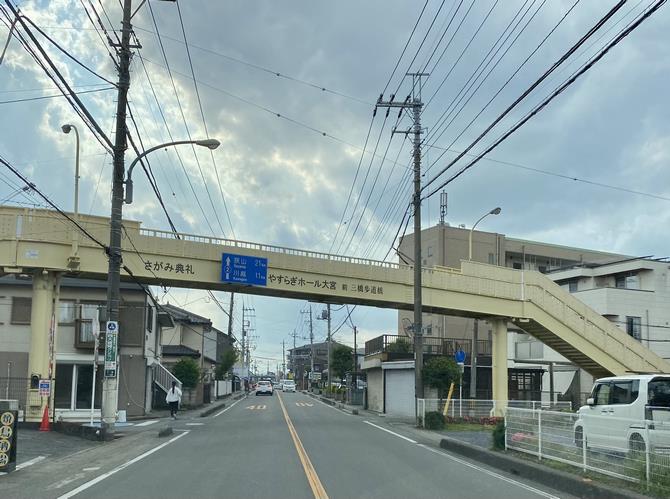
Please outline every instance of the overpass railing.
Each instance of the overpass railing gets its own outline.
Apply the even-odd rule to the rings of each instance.
[[[396,269],[405,268],[412,268],[397,263],[326,253],[258,243],[210,236],[206,236],[184,233],[175,234],[174,232],[155,229],[140,228],[139,233],[143,236],[173,239],[177,236],[183,240],[202,243],[219,245],[237,248],[274,253],[321,259],[332,261],[366,265],[376,267]]]

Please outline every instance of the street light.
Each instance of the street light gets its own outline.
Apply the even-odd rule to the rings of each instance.
[[[186,140],[169,142],[150,148],[135,158],[128,168],[125,184],[126,185],[124,202],[127,204],[131,204],[133,200],[133,191],[132,172],[137,162],[150,153],[166,147],[187,144],[193,144],[213,150],[219,147],[220,143],[217,139],[205,139],[203,140]]]
[[[481,217],[472,227],[469,234],[469,246],[468,261],[472,260],[472,239],[474,230],[479,223],[485,218],[490,215],[497,215],[501,213],[501,207],[496,207],[496,208],[488,212]]]
[[[76,146],[75,169],[75,187],[74,204],[74,208],[75,220],[78,216],[78,205],[79,183],[79,155],[80,143],[79,134],[77,129],[74,125],[68,124],[64,124],[61,128],[64,134],[68,134],[74,129],[76,140]]]

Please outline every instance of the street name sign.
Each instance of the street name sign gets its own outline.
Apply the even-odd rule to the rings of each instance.
[[[264,258],[228,253],[222,253],[222,267],[221,280],[225,282],[250,285],[267,286],[267,277],[268,259]]]

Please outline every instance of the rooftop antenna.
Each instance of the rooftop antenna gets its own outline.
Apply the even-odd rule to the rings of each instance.
[[[442,191],[440,195],[440,225],[444,225],[445,223],[445,218],[447,214],[448,195],[446,191]]]

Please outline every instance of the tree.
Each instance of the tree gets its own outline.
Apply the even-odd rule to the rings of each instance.
[[[455,361],[447,357],[442,356],[431,358],[425,362],[422,373],[423,383],[437,389],[439,398],[443,399],[451,384],[457,382],[461,376],[460,370]]]
[[[332,357],[332,370],[333,374],[341,379],[344,378],[345,374],[353,370],[353,349],[343,345],[339,345],[334,347],[331,353]]]
[[[399,338],[394,342],[389,343],[386,347],[386,351],[390,353],[409,353],[413,352],[413,345],[408,338]]]
[[[222,380],[227,375],[238,360],[238,352],[232,348],[225,351],[220,358],[220,362],[216,369],[215,375],[217,380]]]
[[[176,363],[172,369],[172,373],[181,381],[183,388],[192,388],[196,387],[200,378],[200,369],[198,363],[191,358],[183,358]]]

